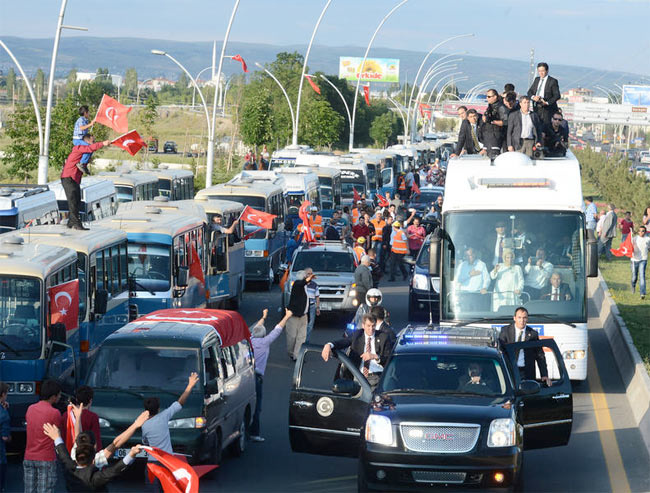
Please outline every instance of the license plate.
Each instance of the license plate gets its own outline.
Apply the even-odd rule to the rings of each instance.
[[[328,303],[320,303],[320,310],[323,311],[331,311],[332,309],[332,305]]]
[[[121,459],[128,455],[130,451],[130,448],[121,448],[116,450],[114,454],[114,458]],[[136,458],[145,458],[147,457],[147,453],[145,450],[141,450],[136,456]]]

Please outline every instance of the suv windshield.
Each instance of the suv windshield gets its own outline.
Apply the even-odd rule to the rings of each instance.
[[[421,354],[398,354],[393,356],[383,373],[378,392],[386,392],[402,390],[418,390],[443,394],[449,393],[473,395],[478,394],[488,396],[503,396],[507,390],[505,372],[497,358],[488,358],[457,354],[445,354],[439,355],[428,353]]]
[[[191,372],[199,372],[198,365],[198,350],[188,348],[162,348],[135,346],[137,347],[112,346],[108,345],[101,348],[88,375],[88,384],[96,389],[106,387],[125,389],[133,389],[154,387],[180,393],[187,386],[187,379]]]
[[[141,291],[165,291],[170,289],[171,268],[170,253],[170,247],[166,246],[140,243],[128,243],[128,276],[136,280],[136,290]]]
[[[317,251],[299,251],[292,266],[292,271],[295,272],[310,267],[315,272],[326,272],[353,273],[355,269],[354,262],[351,253],[347,252]]]
[[[20,277],[0,276],[0,352],[3,359],[19,359],[35,357],[35,353],[40,353],[41,343],[41,312],[40,283],[38,279]]]

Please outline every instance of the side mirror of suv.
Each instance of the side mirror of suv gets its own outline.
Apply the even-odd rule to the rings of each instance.
[[[518,395],[523,396],[536,394],[540,392],[540,387],[539,383],[533,380],[525,380],[521,382],[521,383],[517,392]]]
[[[334,382],[332,389],[333,392],[339,394],[352,396],[358,394],[361,388],[357,382],[353,380],[339,379]]]

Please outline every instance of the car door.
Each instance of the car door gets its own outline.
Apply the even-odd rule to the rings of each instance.
[[[368,382],[342,351],[332,351],[337,357],[330,357],[326,363],[321,356],[322,347],[306,344],[302,347],[295,365],[289,407],[289,432],[292,451],[314,454],[357,457],[363,429],[372,392]],[[353,374],[353,380],[342,380],[339,376],[341,364]]]
[[[540,340],[509,344],[504,347],[511,368],[517,369],[517,358],[520,350],[542,348],[546,357],[547,367],[554,365],[558,368],[559,378],[551,380],[552,385],[548,387],[540,381],[540,391],[529,395],[519,395],[517,404],[520,421],[524,427],[524,449],[530,449],[543,448],[566,445],[571,435],[573,409],[572,402],[572,389],[570,380],[560,352],[554,340],[550,339]],[[516,388],[520,388],[521,380],[518,371],[511,371]]]

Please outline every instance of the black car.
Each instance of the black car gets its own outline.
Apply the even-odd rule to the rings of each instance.
[[[163,152],[166,153],[177,153],[177,144],[173,141],[166,141],[164,144],[163,148]]]
[[[439,318],[440,294],[440,277],[429,274],[429,257],[430,253],[429,244],[429,237],[427,237],[420,250],[413,264],[409,281],[409,292],[408,321],[422,320],[427,321],[431,320],[436,322]]]
[[[572,424],[572,393],[571,384],[558,347],[551,338],[507,345],[502,353],[496,346],[496,329],[433,327],[405,328],[399,335],[396,345],[374,392],[359,370],[343,352],[333,351],[336,357],[323,362],[320,347],[304,344],[295,367],[290,398],[289,429],[292,451],[314,454],[351,457],[359,457],[358,484],[360,492],[375,489],[392,491],[452,485],[519,489],[523,485],[524,450],[565,445],[569,441]],[[521,380],[517,368],[517,356],[522,349],[542,347],[547,358],[552,386],[547,387],[537,381]],[[341,365],[352,374],[352,380],[339,379]]]

